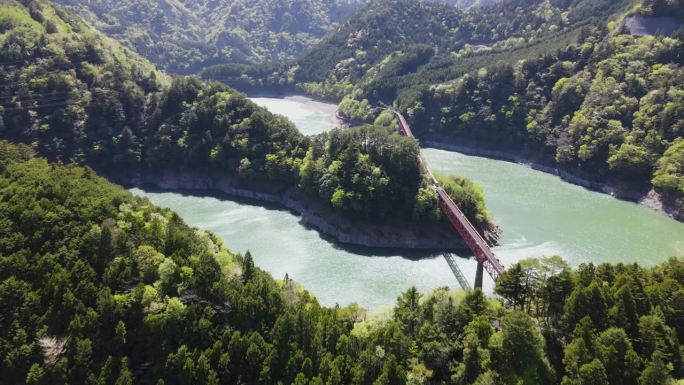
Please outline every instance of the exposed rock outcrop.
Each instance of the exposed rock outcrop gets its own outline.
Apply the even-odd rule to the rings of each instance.
[[[236,178],[226,177],[217,178],[208,176],[201,176],[188,173],[179,173],[175,174],[151,175],[140,175],[133,177],[111,177],[114,181],[129,186],[153,186],[162,190],[181,191],[211,192],[281,205],[301,216],[303,223],[340,242],[346,244],[370,247],[443,250],[467,250],[467,247],[457,234],[445,222],[431,223],[415,223],[408,221],[393,221],[389,223],[374,223],[358,220],[351,220],[335,212],[329,207],[321,202],[311,198],[298,188],[277,186],[271,184],[247,183]]]

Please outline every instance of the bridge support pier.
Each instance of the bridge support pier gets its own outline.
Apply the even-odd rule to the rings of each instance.
[[[484,267],[483,263],[478,261],[477,264],[476,274],[474,287],[477,288],[482,289],[483,281],[483,273]]]

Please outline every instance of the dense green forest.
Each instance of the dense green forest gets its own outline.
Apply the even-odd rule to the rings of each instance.
[[[112,177],[128,178],[141,174],[159,175],[185,172],[216,177],[233,177],[245,182],[264,182],[276,187],[299,186],[335,209],[352,217],[375,221],[396,218],[430,221],[438,220],[436,192],[424,182],[417,160],[418,146],[415,140],[401,137],[392,127],[372,126],[336,131],[311,138],[300,134],[292,123],[257,106],[235,90],[216,83],[206,83],[191,77],[169,79],[150,64],[77,19],[44,3],[31,1],[25,6],[11,3],[1,4],[0,61],[8,64],[0,68],[0,137],[18,142],[29,143],[42,155],[55,162],[85,164]],[[482,212],[470,212],[473,217],[486,218],[483,201],[480,195]],[[479,228],[488,229],[494,225],[488,218]],[[454,200],[469,199],[468,190]]]
[[[379,102],[395,103],[410,115],[420,137],[531,154],[538,160],[557,165],[561,169],[595,181],[607,182],[643,194],[653,185],[678,216],[684,212],[684,175],[682,171],[680,95],[682,49],[680,36],[631,37],[621,21],[627,13],[684,17],[680,3],[661,0],[634,1],[574,0],[568,1],[506,0],[490,4],[445,1],[373,0],[334,30],[330,26],[345,19],[341,15],[333,21],[313,23],[314,18],[293,16],[300,11],[308,15],[348,14],[363,2],[318,5],[308,2],[294,10],[283,11],[281,4],[262,2],[249,7],[238,4],[230,7],[220,2],[200,6],[196,2],[167,4],[91,4],[101,17],[131,24],[131,31],[140,28],[134,17],[112,16],[160,7],[170,12],[164,33],[174,36],[206,28],[189,26],[195,14],[224,15],[208,11],[213,7],[227,9],[225,19],[245,21],[244,12],[256,12],[267,20],[276,20],[274,13],[292,16],[298,27],[321,26],[320,36],[329,31],[334,31],[313,48],[303,52],[294,65],[283,57],[266,57],[256,60],[227,60],[230,64],[213,66],[202,71],[203,78],[220,80],[243,90],[301,91],[340,102],[340,114],[356,122],[372,122],[375,118],[372,107]],[[268,31],[281,31],[282,23],[256,22],[264,31],[248,35],[258,38]],[[161,44],[174,44],[185,39],[150,39]],[[207,16],[213,27],[230,28]],[[243,45],[232,41],[225,46],[234,49]],[[181,54],[179,64],[193,62]],[[618,93],[623,97],[610,101],[611,92]],[[209,143],[220,140],[212,136],[203,139]],[[298,173],[295,160],[301,153],[293,157],[294,174]],[[213,143],[216,155],[221,145]],[[195,52],[192,60],[203,58]],[[225,51],[217,56],[230,58]],[[156,57],[143,49],[145,56]]]
[[[637,38],[626,34],[596,30],[588,32],[579,43],[555,54],[490,68],[426,90],[408,109],[418,132],[448,140],[480,143],[487,148],[519,148],[535,151],[540,158],[552,161],[564,169],[599,180],[647,185],[650,180],[658,190],[673,197],[684,197],[684,155],[681,143],[684,132],[684,72],[682,68],[682,39],[662,36]]]
[[[460,10],[446,5],[405,1],[374,1],[310,52],[299,59],[299,71],[289,76],[299,87],[314,95],[341,100],[340,109],[352,118],[365,118],[369,112],[363,107],[381,102],[393,103],[408,114],[419,138],[522,154],[585,178],[618,186],[630,196],[643,195],[653,186],[677,217],[684,215],[684,156],[681,143],[684,114],[682,95],[683,31],[672,35],[632,36],[622,22],[626,15],[636,14],[684,18],[684,9],[679,2],[655,0],[641,1],[527,1],[505,0],[487,7]]]
[[[417,28],[411,32],[405,25],[402,30],[410,40],[413,35],[420,36],[421,41],[432,44],[433,39],[441,39],[441,33],[447,31],[439,23],[448,21],[447,17],[459,14],[452,12],[458,9],[474,8],[495,3],[498,0],[429,0],[413,1],[360,0],[351,2],[355,12],[350,12],[351,23],[340,22],[343,33],[331,27],[329,33],[316,40],[312,39],[312,44],[290,59],[297,59],[293,66],[292,60],[284,60],[284,55],[274,60],[260,62],[256,65],[233,60],[229,63],[214,65],[201,71],[201,77],[208,79],[218,80],[244,91],[262,90],[285,92],[297,91],[296,85],[304,80],[309,81],[309,76],[315,74],[323,79],[323,71],[330,71],[334,65],[346,65],[340,60],[354,57],[354,45],[363,45],[359,40],[379,39],[385,36],[389,36],[387,43],[381,41],[379,45],[389,44],[396,49],[403,49],[404,40],[394,41],[394,37],[384,32],[391,26],[385,25],[380,26],[372,23],[385,21],[381,17],[371,16],[396,7],[411,5],[411,8],[401,12],[407,16],[416,17],[433,18],[437,15],[428,12],[447,12],[444,18],[421,25],[420,22],[410,25]],[[435,34],[424,33],[421,29],[429,26],[440,32]],[[334,98],[338,96],[319,92],[318,96]],[[251,2],[258,7],[262,7],[263,0]],[[350,37],[344,42],[341,37],[344,32]],[[405,23],[407,18],[390,20]],[[427,10],[418,14],[411,14],[418,9]],[[317,47],[317,43],[322,40],[333,43],[325,43]],[[366,67],[371,60],[363,56]],[[315,20],[303,20],[303,22],[315,22]],[[365,19],[360,24],[357,20],[361,18]],[[367,7],[362,7],[367,3],[371,4]],[[376,36],[376,29],[381,35]],[[321,68],[322,64],[329,67]],[[327,37],[331,32],[333,37]],[[360,56],[365,53],[359,51]],[[350,56],[343,56],[348,52]]]
[[[53,165],[32,156],[32,148],[0,142],[0,340],[0,376],[3,384],[280,384],[357,384],[376,385],[433,384],[476,384],[653,385],[674,384],[674,378],[683,378],[680,340],[684,337],[684,263],[676,258],[650,269],[632,265],[582,265],[575,271],[558,257],[521,261],[499,278],[496,289],[503,302],[485,297],[479,289],[467,294],[441,289],[421,295],[414,287],[401,294],[391,312],[368,314],[356,305],[327,308],[287,277],[277,281],[256,267],[250,254],[231,254],[214,235],[187,226],[174,212],[154,207],[148,200],[134,196],[98,176],[89,168]]]
[[[355,304],[327,308],[287,276],[278,281],[255,266],[252,256],[232,253],[215,235],[190,227],[174,212],[160,208],[97,175],[184,172],[299,187],[343,213],[370,220],[388,220],[398,216],[420,220],[438,220],[437,195],[420,174],[417,141],[397,135],[391,114],[369,115],[370,105],[379,100],[394,101],[409,114],[419,133],[541,149],[560,164],[634,181],[651,179],[656,187],[677,197],[684,192],[684,142],[682,137],[681,36],[630,37],[616,24],[584,25],[588,15],[600,17],[630,4],[595,0],[505,1],[484,10],[458,10],[443,4],[379,0],[339,29],[343,35],[359,25],[387,22],[397,29],[392,35],[370,28],[356,30],[351,46],[354,60],[332,63],[333,72],[308,72],[304,61],[324,57],[320,47],[302,59],[300,71],[287,67],[284,85],[304,79],[310,92],[343,97],[343,114],[372,124],[306,138],[289,121],[258,107],[232,88],[194,78],[169,78],[148,62],[65,11],[41,1],[0,2],[0,137],[25,144],[0,144],[0,384],[172,385],[176,384],[429,385],[673,385],[684,380],[681,341],[684,337],[684,261],[673,258],[657,266],[585,264],[573,269],[559,257],[524,260],[510,267],[496,282],[494,299],[477,290],[467,293],[442,288],[426,294],[409,287],[389,310],[370,313]],[[490,223],[479,186],[459,177],[437,176],[476,226]],[[496,55],[527,54],[555,46],[551,54],[479,70]],[[675,2],[655,0],[643,4],[642,12],[677,15]],[[470,52],[462,33],[473,43],[493,44],[489,54]],[[183,15],[183,2],[166,3],[174,16]],[[123,4],[122,19],[143,4]],[[571,36],[577,44],[557,50]],[[337,41],[334,33],[321,47]]]
[[[56,0],[65,8],[82,16],[100,30],[115,38],[161,67],[174,73],[193,74],[213,65],[233,63],[238,64],[291,60],[298,54],[313,45],[362,4],[359,0],[314,0],[298,1],[276,0],[231,0],[209,1],[181,0],[146,0],[142,1],[100,0],[93,1],[73,0]]]
[[[545,1],[537,0],[505,0],[489,6],[463,10],[444,4],[406,0],[376,0],[354,15],[337,30],[296,61],[299,68],[295,80],[300,83],[309,83],[306,90],[324,95],[354,94],[353,87],[362,82],[377,82],[396,83],[394,89],[411,86],[405,82],[430,84],[453,76],[491,63],[491,58],[485,59],[480,56],[535,46],[537,52],[547,50],[549,46],[563,46],[563,41],[553,41],[553,37],[568,33],[595,20],[603,21],[613,13],[631,5],[633,0],[606,1],[600,0]],[[390,93],[366,91],[364,96],[391,102],[396,95]],[[418,71],[420,76],[408,76]],[[545,44],[538,46],[543,39]]]

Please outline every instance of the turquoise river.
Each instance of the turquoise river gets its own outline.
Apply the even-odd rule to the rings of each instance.
[[[684,256],[684,223],[680,223],[636,204],[622,201],[564,182],[557,177],[534,170],[522,165],[436,149],[426,148],[423,152],[434,171],[467,176],[483,186],[489,210],[503,230],[502,244],[494,250],[506,266],[525,258],[542,256],[561,255],[574,266],[584,262],[637,262],[647,265],[657,264],[671,256]],[[301,223],[298,217],[283,209],[262,206],[254,202],[168,192],[151,192],[135,188],[131,192],[148,197],[155,204],[175,210],[191,225],[211,231],[220,236],[232,251],[243,252],[250,250],[257,264],[277,278],[282,278],[286,273],[315,294],[323,304],[330,305],[356,302],[367,308],[394,303],[398,295],[413,284],[423,292],[441,286],[454,287],[458,285],[442,255],[415,251],[366,249],[344,246],[331,241]],[[253,98],[256,103],[290,118],[303,133],[312,134],[330,129],[337,124],[334,114],[335,106],[301,97]],[[469,280],[474,277],[475,263],[464,254],[459,266]],[[485,289],[491,291],[492,281],[486,278]]]

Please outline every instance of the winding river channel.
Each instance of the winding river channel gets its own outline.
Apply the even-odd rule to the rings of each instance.
[[[557,177],[534,170],[522,165],[436,149],[426,148],[424,154],[434,171],[465,175],[483,186],[489,210],[503,229],[502,245],[494,250],[506,266],[523,258],[542,256],[563,255],[573,266],[585,262],[637,262],[648,265],[659,263],[671,256],[684,256],[684,223],[680,223],[636,204],[622,201],[562,181]],[[283,209],[237,200],[171,192],[152,192],[135,188],[131,192],[148,197],[155,204],[175,210],[191,225],[212,231],[223,239],[228,247],[235,252],[251,251],[257,264],[278,279],[287,273],[316,295],[323,304],[330,305],[356,302],[367,308],[394,303],[398,295],[412,285],[424,292],[437,287],[458,285],[442,256],[415,251],[363,249],[336,244],[301,224],[298,217]],[[335,106],[301,97],[253,98],[256,103],[290,118],[303,133],[312,134],[330,129],[338,123],[334,117]],[[468,279],[474,278],[475,264],[472,259],[462,258],[460,267]],[[485,289],[490,291],[493,283],[486,278]]]

